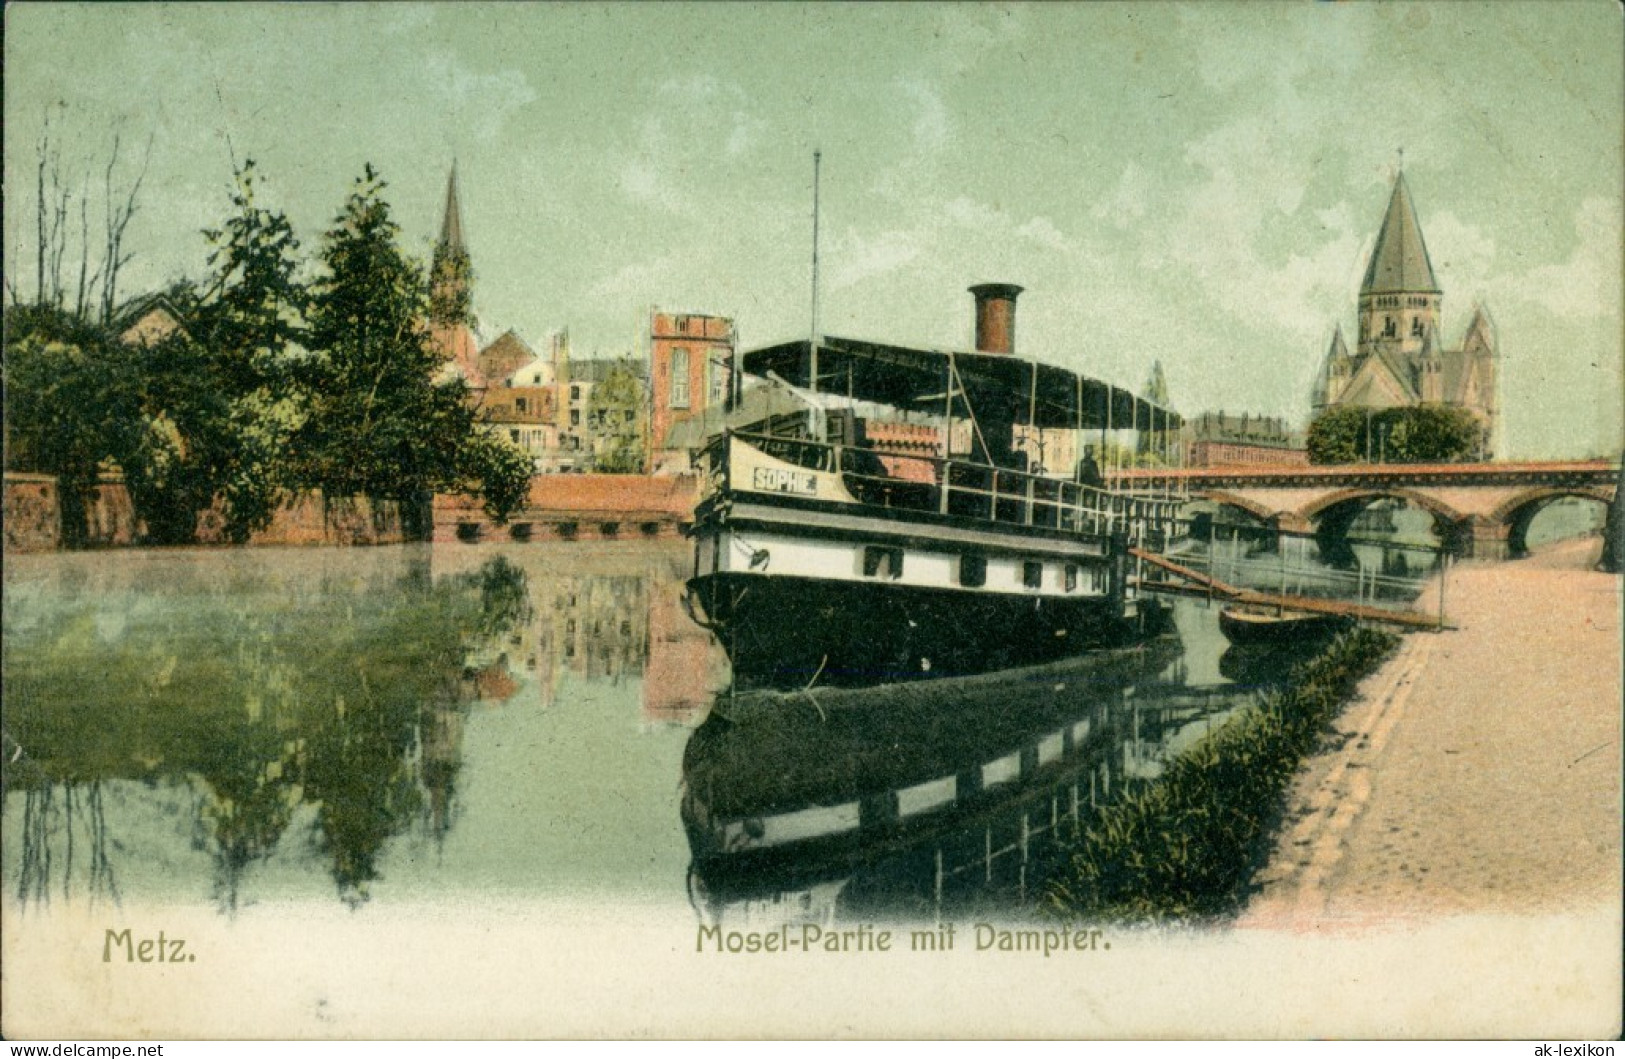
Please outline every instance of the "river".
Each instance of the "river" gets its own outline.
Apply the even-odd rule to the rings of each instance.
[[[553,898],[689,908],[701,923],[743,924],[1018,911],[1031,898],[1047,843],[1124,785],[1156,776],[1168,760],[1285,674],[1294,658],[1229,650],[1205,600],[1173,603],[1174,633],[1134,650],[1093,654],[1042,669],[865,691],[822,689],[776,697],[731,695],[726,660],[681,604],[689,548],[680,542],[419,545],[365,549],[129,550],[7,558],[4,605],[4,790],[0,900],[21,913],[140,900],[217,909],[222,916],[261,902],[343,902],[361,910],[422,899]]]

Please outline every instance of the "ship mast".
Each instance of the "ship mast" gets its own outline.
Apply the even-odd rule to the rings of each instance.
[[[812,221],[811,302],[809,384],[811,392],[816,394],[819,389],[818,353],[819,337],[819,286],[818,263],[819,221],[819,191],[821,151],[814,149],[814,190]]]

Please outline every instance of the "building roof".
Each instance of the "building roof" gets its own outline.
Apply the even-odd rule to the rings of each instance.
[[[1377,408],[1416,404],[1420,401],[1409,368],[1395,349],[1386,344],[1379,344],[1373,353],[1360,361],[1350,381],[1337,399],[1337,403]]]
[[[1296,447],[1302,444],[1302,435],[1291,429],[1283,418],[1244,413],[1240,415],[1207,412],[1187,418],[1185,427],[1186,435],[1193,441],[1240,443],[1280,447]]]
[[[479,351],[477,362],[482,374],[491,383],[507,382],[524,367],[536,361],[536,354],[515,331],[509,330]]]
[[[1431,265],[1404,176],[1402,172],[1396,177],[1387,210],[1361,287],[1361,294],[1412,292],[1441,293]]]
[[[568,374],[570,383],[603,383],[617,367],[625,367],[636,377],[642,379],[646,374],[646,366],[636,358],[603,358],[572,360],[569,365]]]
[[[907,410],[934,412],[943,411],[950,377],[954,397],[968,403],[978,416],[994,413],[1011,424],[1055,428],[1097,429],[1101,427],[1171,429],[1180,425],[1179,415],[1122,389],[1059,367],[1003,354],[923,350],[823,335],[819,341],[819,378],[839,381],[834,392]],[[810,359],[807,339],[746,352],[741,359],[745,373],[762,377],[774,374],[796,387],[809,388]]]

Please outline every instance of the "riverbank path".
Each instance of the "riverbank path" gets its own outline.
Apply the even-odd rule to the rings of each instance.
[[[1256,891],[1237,927],[1318,930],[1389,924],[1406,918],[1475,913],[1528,913],[1618,909],[1621,892],[1621,578],[1592,570],[1601,542],[1591,538],[1558,544],[1524,561],[1497,564],[1467,563],[1452,570],[1448,587],[1454,631],[1408,634],[1396,656],[1362,686],[1359,698],[1337,719],[1330,747],[1309,761],[1296,781],[1273,856],[1255,878]]]

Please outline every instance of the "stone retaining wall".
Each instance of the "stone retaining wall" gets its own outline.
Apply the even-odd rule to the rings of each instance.
[[[393,502],[346,497],[326,499],[319,490],[295,496],[277,511],[270,526],[250,538],[251,545],[365,545],[399,543],[405,540],[399,506]],[[60,492],[54,476],[9,472],[4,475],[4,544],[6,552],[17,553],[51,551],[62,547]],[[130,546],[140,543],[145,531],[135,513],[127,490],[121,482],[104,482],[92,490],[86,513],[87,548]],[[225,544],[222,512],[218,504],[198,516],[198,543],[206,545]]]
[[[699,478],[692,475],[661,476],[651,475],[563,474],[534,476],[526,503],[503,524],[496,524],[485,515],[480,499],[460,496],[436,496],[434,507],[434,540],[472,542],[494,540],[610,540],[677,536],[690,520],[699,496]]]

